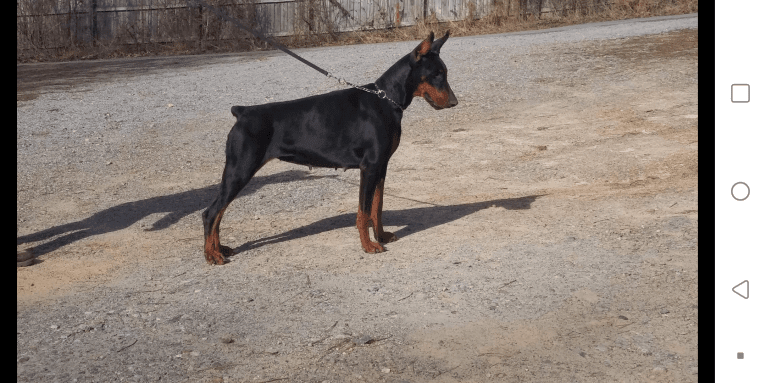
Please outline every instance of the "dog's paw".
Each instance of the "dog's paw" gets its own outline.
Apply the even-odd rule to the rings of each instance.
[[[218,250],[212,249],[205,249],[205,257],[208,264],[215,265],[222,265],[226,263],[226,258],[234,254],[234,250],[226,246],[220,245]]]
[[[222,253],[221,252],[213,251],[206,251],[205,253],[205,257],[208,264],[215,265],[223,265],[226,261]]]
[[[365,252],[370,253],[380,253],[386,251],[385,247],[384,247],[378,243],[370,242],[367,243],[363,243],[362,246]]]

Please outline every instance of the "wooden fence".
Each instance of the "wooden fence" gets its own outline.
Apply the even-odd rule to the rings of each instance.
[[[17,0],[17,49],[49,49],[76,45],[164,43],[210,40],[251,38],[246,33],[223,21],[216,14],[185,0]],[[541,14],[550,9],[557,9],[554,5],[583,3],[585,0],[207,0],[207,3],[240,20],[245,24],[273,36],[284,36],[315,33],[329,33],[387,28],[413,25],[431,13],[438,21],[461,20],[470,17],[479,18],[487,15],[500,6],[516,12]],[[606,4],[604,0],[588,0],[587,3]]]

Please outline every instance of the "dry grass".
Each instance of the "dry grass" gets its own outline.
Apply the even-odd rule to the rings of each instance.
[[[465,20],[440,22],[432,12],[428,18],[419,20],[416,25],[364,31],[339,32],[331,17],[327,2],[316,0],[307,0],[300,3],[293,35],[275,39],[290,48],[359,44],[419,40],[433,31],[439,36],[449,29],[452,36],[466,36],[542,29],[593,22],[633,18],[693,13],[698,11],[698,0],[614,0],[611,4],[600,0],[561,0],[562,10],[539,8],[539,2],[529,1],[538,5],[521,9],[519,0],[495,0],[492,11],[482,18],[475,17],[476,8],[473,2],[468,2]],[[97,40],[86,43],[74,40],[69,32],[61,29],[62,22],[32,25],[17,22],[17,62],[53,61],[163,55],[236,52],[271,49],[267,44],[228,24],[212,13],[185,10],[186,14],[178,17],[163,30],[165,36],[198,36],[195,40],[161,43],[139,34],[140,28],[134,25],[127,25],[108,41]],[[240,20],[255,20],[255,11],[245,7],[230,15]],[[58,48],[44,48],[43,36],[54,35]],[[31,1],[38,8],[25,10],[30,13],[43,13],[50,10],[41,8],[41,1]],[[224,4],[225,0],[207,0],[212,5]]]

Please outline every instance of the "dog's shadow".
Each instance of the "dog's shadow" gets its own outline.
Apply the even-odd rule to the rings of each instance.
[[[543,195],[533,195],[523,197],[502,199],[455,205],[422,207],[399,210],[386,210],[384,205],[382,216],[384,226],[405,226],[394,233],[399,239],[403,237],[456,220],[481,210],[491,207],[498,207],[508,210],[515,210],[530,209],[533,202]],[[349,213],[323,219],[295,229],[276,235],[247,242],[235,248],[235,254],[267,245],[305,237],[337,229],[355,226],[356,213]]]
[[[121,204],[96,213],[85,219],[45,229],[35,233],[17,237],[17,245],[33,242],[51,240],[35,247],[36,256],[48,253],[79,240],[92,236],[122,230],[155,213],[168,213],[145,230],[162,230],[177,222],[184,217],[207,207],[217,195],[219,183],[202,188]],[[400,210],[383,210],[383,223],[387,226],[405,226],[394,233],[400,238],[453,221],[488,207],[495,206],[510,210],[529,209],[539,195],[504,199],[456,205],[423,207]],[[337,229],[355,226],[355,213],[349,213],[323,219],[288,231],[280,234],[244,243],[235,249],[236,253],[242,252],[262,246],[305,237]],[[255,192],[263,185],[321,178],[336,177],[335,175],[323,176],[315,176],[306,171],[291,170],[267,176],[254,178],[240,193],[238,197],[249,195]]]
[[[154,213],[168,213],[152,224],[147,231],[164,229],[177,222],[184,217],[207,207],[217,195],[219,183],[202,188],[194,189],[178,193],[125,203],[100,211],[85,219],[53,227],[34,233],[17,237],[17,246],[26,243],[47,240],[53,238],[53,240],[35,247],[35,255],[39,256],[50,252],[79,240],[92,236],[117,231],[128,227]],[[336,177],[335,175],[323,176],[313,176],[308,171],[290,170],[267,176],[254,178],[239,194],[239,198],[253,193],[266,184],[271,184],[330,177]]]

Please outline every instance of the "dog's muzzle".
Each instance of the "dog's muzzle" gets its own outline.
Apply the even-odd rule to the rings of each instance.
[[[448,97],[438,97],[441,99],[446,99],[446,103],[441,105],[433,100],[431,96],[427,91],[423,93],[423,97],[434,109],[439,110],[456,106],[459,102],[449,86],[447,86],[446,92]]]

